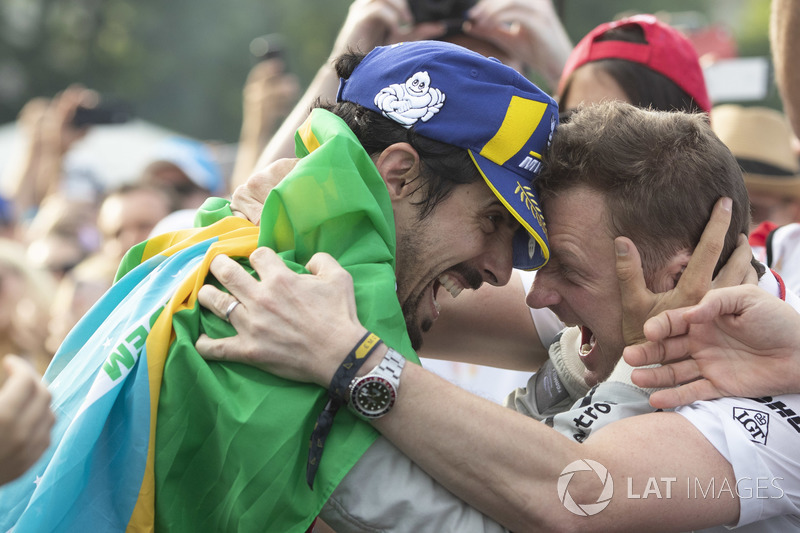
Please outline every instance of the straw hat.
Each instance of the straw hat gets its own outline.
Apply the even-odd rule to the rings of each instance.
[[[764,107],[744,107],[737,105],[728,104],[716,106],[712,109],[711,120],[712,129],[731,151],[742,168],[745,182],[749,191],[785,197],[800,198],[800,166],[791,146],[792,130],[784,115],[776,110]]]

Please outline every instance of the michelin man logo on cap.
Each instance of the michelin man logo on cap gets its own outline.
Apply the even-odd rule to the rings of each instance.
[[[425,122],[439,112],[445,102],[445,95],[438,89],[430,86],[431,81],[428,72],[422,71],[416,73],[402,84],[393,84],[384,88],[375,96],[374,103],[381,111],[383,115],[409,128],[419,120]]]
[[[454,44],[437,41],[416,41],[375,48],[358,63],[348,77],[340,79],[337,102],[348,101],[374,111],[419,135],[466,150],[486,184],[521,225],[513,240],[513,263],[515,268],[530,270],[542,267],[549,258],[549,246],[534,181],[541,168],[542,155],[549,145],[558,120],[558,112],[556,102],[518,72],[493,58],[489,58]]]

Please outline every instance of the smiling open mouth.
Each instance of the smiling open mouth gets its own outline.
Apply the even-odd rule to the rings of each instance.
[[[596,340],[592,332],[588,327],[584,326],[580,326],[581,332],[581,345],[579,351],[581,358],[585,358],[589,356],[591,352],[594,347]]]
[[[464,288],[456,279],[445,272],[438,277],[433,283],[431,288],[433,305],[435,309],[437,318],[442,306],[437,300],[437,296],[439,288],[442,287],[450,294],[452,298],[456,298],[463,290]]]

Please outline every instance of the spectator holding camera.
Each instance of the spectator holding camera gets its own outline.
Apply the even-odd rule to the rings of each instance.
[[[73,121],[78,107],[92,107],[98,103],[99,97],[96,92],[77,85],[71,85],[52,99],[34,98],[25,105],[19,114],[18,123],[25,138],[25,148],[21,158],[9,166],[8,173],[3,181],[3,195],[15,205],[17,218],[23,220],[32,218],[45,198],[61,192],[63,184],[63,161],[66,154],[75,143],[86,135],[88,128],[74,125]]]
[[[243,120],[231,182],[233,188],[244,183],[251,173],[262,151],[296,102],[299,92],[299,83],[295,75],[286,71],[285,61],[282,56],[268,54],[256,63],[249,72],[243,90]]]
[[[263,167],[279,158],[294,157],[294,133],[307,116],[316,99],[333,100],[337,90],[339,81],[332,67],[332,60],[351,48],[365,53],[377,46],[426,39],[437,39],[455,43],[487,56],[496,57],[506,64],[520,70],[527,67],[541,72],[544,77],[554,85],[572,46],[550,0],[483,0],[479,2],[459,0],[440,2],[413,0],[355,0],[350,6],[347,17],[337,37],[328,60],[322,65],[301,99],[268,144],[253,170]]]

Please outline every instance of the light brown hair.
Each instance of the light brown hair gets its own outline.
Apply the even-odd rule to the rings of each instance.
[[[696,114],[644,110],[619,101],[581,107],[556,131],[552,147],[544,161],[544,169],[536,182],[546,215],[547,199],[565,193],[577,186],[584,186],[603,194],[610,218],[610,230],[614,236],[625,236],[633,240],[641,255],[646,280],[681,249],[694,249],[707,223],[712,207],[723,195],[733,199],[732,218],[717,271],[735,248],[739,234],[748,232],[750,221],[748,196],[739,166],[730,151],[712,132],[704,116]]]

